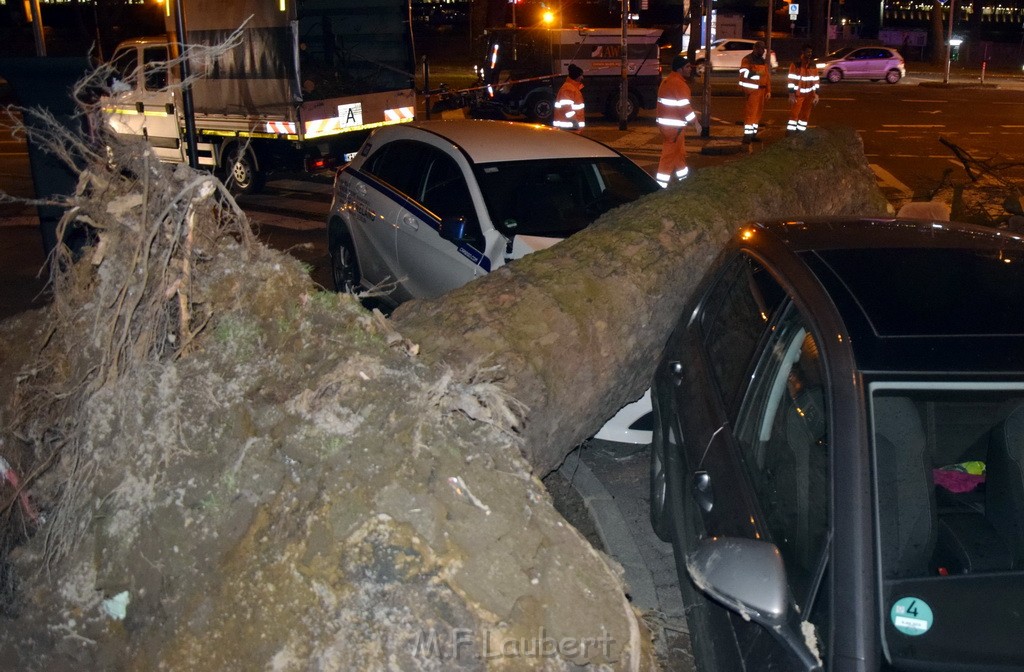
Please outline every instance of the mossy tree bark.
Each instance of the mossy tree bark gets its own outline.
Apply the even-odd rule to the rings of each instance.
[[[508,390],[530,409],[522,430],[527,458],[540,475],[557,467],[571,449],[596,432],[621,406],[640,396],[647,387],[663,345],[697,283],[729,235],[744,222],[761,219],[843,215],[885,215],[888,207],[865,160],[860,139],[849,129],[811,131],[758,152],[748,159],[701,171],[682,184],[610,212],[590,228],[545,251],[533,254],[435,300],[410,302],[396,309],[392,319],[399,332],[420,344],[424,357],[461,367],[475,363],[502,368]]]

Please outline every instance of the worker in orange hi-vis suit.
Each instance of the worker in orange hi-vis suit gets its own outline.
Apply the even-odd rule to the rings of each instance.
[[[766,57],[766,47],[764,42],[758,40],[753,47],[753,51],[742,59],[739,74],[738,84],[744,91],[746,95],[746,100],[744,108],[744,132],[742,142],[746,144],[752,142],[760,142],[760,138],[757,137],[760,123],[766,101],[771,98],[771,87],[770,70]]]
[[[787,126],[787,135],[807,131],[811,109],[818,103],[819,73],[812,56],[814,48],[809,44],[803,44],[799,60],[791,64],[788,76],[789,100],[791,107],[789,119]]]
[[[555,97],[553,126],[574,132],[579,134],[585,125],[585,105],[582,93],[583,70],[575,64],[569,64],[568,69],[568,76]]]
[[[676,56],[672,62],[672,72],[662,81],[657,94],[656,121],[663,137],[663,144],[656,179],[663,188],[667,187],[673,176],[678,180],[683,180],[688,176],[689,170],[686,164],[684,129],[687,125],[692,125],[699,136],[702,128],[690,103],[691,91],[687,81],[693,74],[693,66],[686,57]]]

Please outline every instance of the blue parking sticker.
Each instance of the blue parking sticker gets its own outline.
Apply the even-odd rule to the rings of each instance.
[[[897,601],[893,606],[890,613],[890,617],[895,628],[902,633],[911,636],[922,635],[930,629],[933,623],[933,613],[928,604],[919,598],[911,597],[905,597]]]

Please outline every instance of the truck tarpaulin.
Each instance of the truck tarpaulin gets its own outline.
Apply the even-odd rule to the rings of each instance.
[[[200,113],[223,114],[288,113],[290,107],[284,101],[300,102],[302,98],[297,73],[298,45],[290,2],[288,11],[280,12],[278,0],[244,3],[245,17],[237,9],[231,17],[233,4],[222,0],[185,0],[187,44],[214,46],[227,41],[234,29],[224,29],[225,25],[241,26],[245,22],[241,44],[215,57],[205,50],[190,57],[191,73],[199,78],[192,85],[195,110]]]

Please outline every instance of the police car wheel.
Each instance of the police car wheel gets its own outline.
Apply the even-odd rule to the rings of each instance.
[[[336,291],[354,294],[359,290],[360,277],[356,255],[349,235],[339,226],[332,231],[330,252],[332,277]]]

